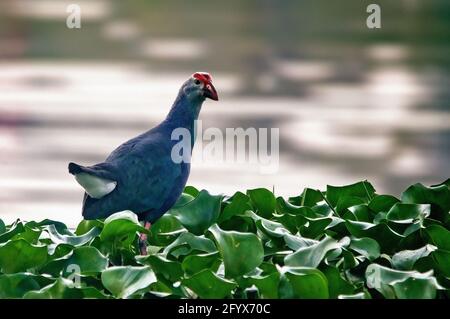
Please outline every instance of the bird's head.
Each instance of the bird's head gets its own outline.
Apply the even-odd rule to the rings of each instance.
[[[191,99],[199,99],[204,100],[205,98],[209,98],[213,100],[218,101],[218,95],[216,90],[212,83],[212,78],[208,73],[204,72],[196,72],[185,82],[183,86],[183,90],[187,97]]]

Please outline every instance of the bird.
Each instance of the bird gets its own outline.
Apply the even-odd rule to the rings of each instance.
[[[121,211],[130,210],[136,214],[147,230],[174,205],[181,195],[187,182],[190,171],[190,160],[191,152],[183,153],[183,160],[173,158],[172,150],[179,141],[172,138],[172,132],[178,128],[190,133],[191,139],[188,143],[192,150],[195,140],[195,122],[198,118],[203,103],[207,98],[218,102],[218,94],[213,84],[211,75],[206,72],[195,72],[183,83],[173,104],[165,119],[158,125],[118,146],[103,162],[90,166],[83,166],[70,161],[68,165],[68,170],[85,191],[82,204],[82,215],[85,220],[102,219]],[[139,237],[139,250],[141,255],[147,255],[147,237],[145,233],[141,233]]]

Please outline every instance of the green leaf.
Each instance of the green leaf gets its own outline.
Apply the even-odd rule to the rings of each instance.
[[[55,276],[68,276],[75,273],[81,275],[95,275],[106,269],[108,265],[108,258],[103,255],[93,246],[88,246],[84,247],[76,247],[74,250],[62,257],[52,260],[44,266],[42,267],[41,272]]]
[[[326,276],[328,284],[329,292],[329,298],[337,298],[341,294],[345,294],[350,295],[355,291],[355,287],[343,278],[339,270],[335,267],[327,266],[322,269],[323,274]]]
[[[430,237],[431,241],[431,243],[441,249],[445,250],[450,251],[450,231],[443,227],[438,225],[432,225],[427,227],[426,228],[426,232],[429,237]]]
[[[101,276],[101,280],[104,287],[110,291],[116,298],[127,298],[141,290],[149,287],[153,283],[157,281],[155,274],[148,266],[141,267],[127,266],[117,266],[115,267],[111,267],[104,271]]]
[[[22,232],[19,233],[13,236],[12,236],[10,240],[21,239],[23,239],[32,244],[38,244],[38,240],[40,237],[42,230],[36,228],[32,228],[25,224]]]
[[[85,296],[81,289],[75,287],[73,282],[69,280],[62,278],[58,278],[55,282],[37,291],[30,291],[26,293],[23,297],[25,299],[81,299]]]
[[[199,235],[203,234],[212,224],[216,222],[220,212],[221,203],[223,195],[212,196],[206,190],[202,190],[195,199],[182,206],[171,209],[169,213],[178,219],[184,227],[194,234]]]
[[[199,193],[200,193],[198,189],[193,186],[186,186],[183,192],[184,193],[189,195],[195,198],[196,197],[197,197]]]
[[[108,264],[108,258],[103,255],[94,247],[78,247],[73,250],[71,256],[67,260],[65,267],[65,271],[68,271],[69,266],[75,266],[79,267],[81,275],[93,275],[99,273],[103,271],[107,268]]]
[[[255,275],[247,277],[247,281],[249,285],[255,285],[258,289],[261,298],[265,298],[274,299],[278,298],[278,289],[280,278],[280,273],[277,271],[272,272],[272,273],[264,275]]]
[[[280,270],[282,277],[280,283],[279,294],[280,298],[289,298],[312,299],[324,299],[329,298],[328,285],[327,278],[322,272],[317,269],[304,267],[282,267]]]
[[[396,249],[396,246],[404,236],[398,233],[393,230],[387,225],[383,223],[375,225],[371,223],[351,221],[346,219],[345,224],[349,232],[354,236],[358,238],[369,237],[377,241],[380,247],[382,252],[390,252]]]
[[[250,203],[249,205],[250,198],[246,195],[240,192],[237,192],[231,197],[230,202],[223,210],[220,214],[218,220],[218,224],[220,224],[225,221],[236,215],[242,214],[243,213],[247,210],[251,209]]]
[[[276,198],[272,192],[264,188],[258,188],[256,189],[248,190],[247,193],[251,200],[252,205],[255,207],[257,213],[262,217],[270,219],[272,215],[275,211],[276,205]]]
[[[364,205],[358,205],[350,207],[348,209],[353,215],[355,217],[356,221],[368,222],[372,221],[371,211],[367,205],[363,204]]]
[[[133,212],[129,211],[123,211],[114,214],[108,217],[104,222],[104,226],[100,233],[100,239],[105,242],[121,241],[123,242],[130,243],[136,236],[136,232],[145,233],[149,234],[149,231],[140,225],[138,218]]]
[[[39,290],[41,287],[41,283],[47,284],[53,281],[49,279],[41,276],[34,275],[30,273],[16,273],[12,274],[6,274],[0,275],[0,299],[13,298],[22,298],[28,291],[35,290]]]
[[[25,225],[31,228],[42,229],[47,228],[44,226],[48,226],[52,225],[60,234],[70,235],[73,235],[64,223],[61,222],[48,219],[45,219],[39,222],[31,221],[26,223]]]
[[[374,197],[375,191],[372,185],[367,181],[363,181],[354,184],[343,186],[335,186],[327,185],[327,189],[326,194],[327,199],[333,207],[337,206],[339,200],[349,196],[354,197],[362,199],[364,203],[367,203]]]
[[[232,290],[236,288],[237,284],[230,280],[225,279],[218,276],[209,269],[206,269],[188,278],[182,280],[183,284],[190,289],[201,298],[213,298],[220,299],[230,295]]]
[[[152,225],[150,229],[150,233],[148,236],[148,242],[153,245],[162,246],[166,246],[173,242],[181,233],[186,232],[186,230],[181,224],[178,219],[173,216],[169,214],[165,214]]]
[[[0,219],[0,235],[6,232],[6,226],[2,219]]]
[[[100,229],[95,227],[86,233],[80,236],[62,234],[58,231],[54,225],[48,225],[43,229],[48,233],[49,237],[53,243],[58,244],[68,244],[74,246],[81,246],[87,243],[93,239],[100,234]]]
[[[0,245],[0,266],[1,272],[8,274],[17,272],[26,271],[32,268],[36,268],[44,264],[47,259],[47,248],[43,245],[33,245],[22,239],[15,240],[12,240]]]
[[[432,271],[425,273],[420,273],[416,271],[403,271],[395,270],[375,264],[370,264],[366,270],[366,278],[367,286],[376,290],[383,294],[384,297],[389,298],[414,299],[428,299],[435,298],[437,289],[442,289],[442,287],[437,283],[436,278],[432,276]]]
[[[316,244],[306,247],[301,248],[295,252],[286,256],[284,259],[285,265],[293,267],[307,267],[316,268],[320,263],[323,259],[328,251],[336,249],[342,247],[337,241],[330,237],[326,236],[324,239]]]
[[[186,275],[191,276],[205,269],[209,269],[216,272],[221,262],[220,257],[218,252],[213,252],[213,253],[194,255],[190,255],[185,257],[182,262],[182,268]]]
[[[323,196],[321,192],[317,190],[309,188],[305,188],[302,193],[300,205],[303,206],[311,207],[315,205],[319,202],[323,201]]]
[[[430,215],[430,205],[426,204],[418,205],[420,204],[411,204],[397,203],[390,209],[386,216],[388,220],[398,223],[412,223],[416,220],[422,220]]]
[[[103,224],[101,221],[97,220],[82,220],[78,225],[76,229],[75,234],[79,236],[83,235],[87,233],[96,227],[100,229],[103,228]]]
[[[337,203],[336,208],[337,213],[340,215],[345,212],[345,210],[353,206],[360,206],[364,205],[365,206],[366,201],[362,198],[354,196],[343,196],[345,197],[340,197]]]
[[[369,203],[368,205],[369,209],[376,213],[385,212],[387,213],[395,204],[401,202],[396,197],[389,195],[376,195]]]
[[[0,236],[0,243],[4,243],[6,242],[18,234],[22,233],[24,230],[25,229],[23,223],[19,221],[11,226],[10,229],[4,232]]]
[[[406,191],[402,193],[401,200],[406,203],[423,204],[434,204],[440,207],[444,212],[448,212],[450,209],[450,189],[446,185],[442,185],[433,187],[427,187],[419,183],[410,186]]]
[[[178,258],[183,255],[187,255],[194,251],[199,251],[209,253],[217,252],[217,249],[213,241],[203,236],[196,236],[190,233],[182,233],[177,239],[164,249],[163,254],[164,256],[170,255],[175,256],[173,257]]]
[[[162,256],[154,255],[148,256],[137,256],[136,259],[140,264],[145,265],[149,265],[156,274],[161,274],[167,279],[173,282],[179,280],[183,275],[183,271],[180,263],[173,261],[167,259]]]
[[[445,277],[450,278],[450,251],[448,251],[439,249],[437,250],[432,252],[432,257],[435,263],[435,269],[443,274]]]
[[[362,238],[353,238],[349,247],[351,249],[359,253],[365,257],[369,260],[372,261],[376,259],[380,256],[380,247],[378,243],[374,240],[370,238],[364,237]]]
[[[416,261],[429,255],[436,250],[436,247],[431,245],[427,245],[415,250],[405,250],[398,252],[392,256],[392,266],[397,269],[402,270],[412,270]]]
[[[263,260],[264,252],[262,244],[259,238],[255,235],[251,233],[241,233],[233,231],[222,231],[215,223],[209,230],[214,237],[218,245],[219,251],[224,261],[226,277],[231,278],[246,274],[261,264]]]

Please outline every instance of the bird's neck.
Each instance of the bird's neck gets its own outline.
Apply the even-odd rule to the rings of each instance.
[[[181,91],[177,97],[173,105],[164,122],[172,129],[180,128],[184,128],[190,131],[192,139],[192,144],[194,143],[195,131],[195,122],[198,118],[204,98],[190,99]]]

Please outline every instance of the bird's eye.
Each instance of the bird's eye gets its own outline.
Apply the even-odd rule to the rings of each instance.
[[[197,85],[201,84],[200,83],[200,80],[197,79],[193,82]]]

